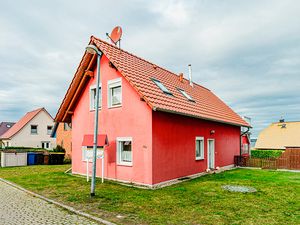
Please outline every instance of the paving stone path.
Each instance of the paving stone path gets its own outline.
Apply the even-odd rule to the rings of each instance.
[[[78,224],[82,225],[87,224],[98,224],[84,217],[74,214],[70,213],[70,212],[45,201],[41,199],[35,197],[0,181],[0,225],[22,225],[47,224]]]

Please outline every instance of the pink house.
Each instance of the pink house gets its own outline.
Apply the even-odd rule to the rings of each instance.
[[[105,178],[150,186],[154,187],[179,178],[204,173],[207,169],[230,168],[234,162],[234,155],[239,155],[240,149],[240,126],[250,126],[223,102],[208,89],[195,83],[191,83],[181,75],[178,75],[94,37],[90,37],[90,44],[94,44],[102,53],[100,65],[100,85],[101,91],[99,113],[99,133],[107,137],[109,145],[105,147],[104,153],[105,157],[104,170]],[[86,155],[89,150],[83,143],[83,139],[93,133],[95,93],[96,57],[85,52],[67,92],[56,115],[55,122],[72,122],[72,172],[76,174],[86,174]],[[97,176],[101,176],[101,160],[97,160]]]

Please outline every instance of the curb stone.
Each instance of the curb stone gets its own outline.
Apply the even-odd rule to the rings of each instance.
[[[99,222],[106,225],[116,225],[116,224],[100,218],[98,217],[93,216],[87,213],[77,210],[74,208],[58,202],[51,199],[47,198],[43,196],[28,190],[14,183],[9,181],[2,178],[0,178],[0,181],[9,185],[24,192],[48,202],[67,210],[71,212],[84,217],[90,219],[94,221]]]

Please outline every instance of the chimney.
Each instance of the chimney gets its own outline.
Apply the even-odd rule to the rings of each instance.
[[[189,71],[189,82],[192,87],[193,87],[192,76],[192,71],[191,64],[188,65]]]
[[[183,82],[183,73],[179,73],[179,81],[182,82]]]

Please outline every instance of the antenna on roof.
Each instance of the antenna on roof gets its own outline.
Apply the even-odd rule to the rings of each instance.
[[[119,43],[119,47],[120,49],[120,45],[122,33],[122,28],[120,26],[116,26],[112,31],[110,35],[107,33],[106,32],[106,36],[110,39],[113,44],[117,46],[117,43]]]

